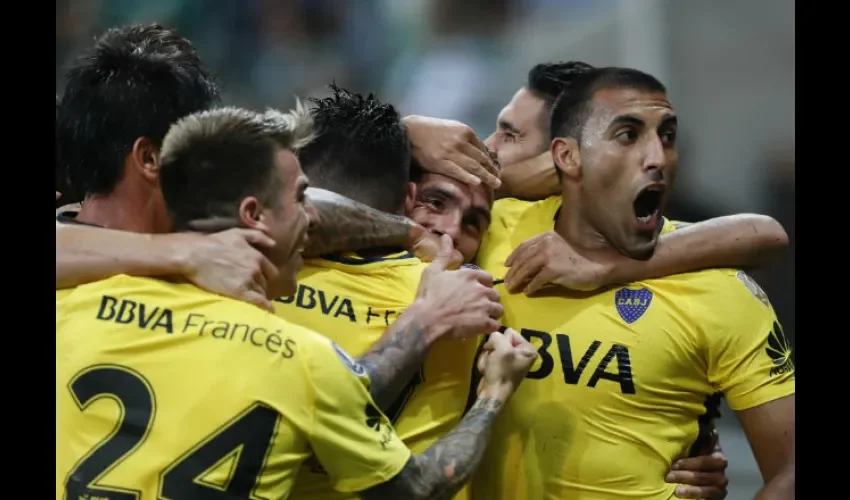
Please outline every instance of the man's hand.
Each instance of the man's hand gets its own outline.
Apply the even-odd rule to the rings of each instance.
[[[420,225],[416,224],[410,227],[407,249],[413,253],[418,258],[424,262],[432,262],[437,256],[440,251],[441,245],[441,237]],[[446,267],[448,269],[457,269],[463,262],[463,255],[453,248],[450,257]]]
[[[537,350],[526,340],[512,329],[506,329],[504,334],[497,331],[490,334],[488,341],[483,346],[477,362],[477,367],[482,376],[477,393],[480,398],[484,394],[490,394],[504,402],[515,392],[538,356]]]
[[[444,326],[437,331],[445,332],[455,338],[464,338],[499,329],[497,320],[503,313],[503,308],[499,302],[500,297],[498,292],[492,288],[493,284],[492,276],[484,271],[469,269],[463,269],[447,272],[446,267],[451,259],[454,251],[451,238],[444,234],[440,240],[441,246],[439,254],[423,273],[418,289],[416,301],[423,310],[433,314],[433,321]]]
[[[526,241],[514,250],[504,264],[509,270],[505,277],[505,285],[510,293],[522,292],[529,295],[549,285],[557,285],[575,290],[586,291],[595,290],[610,283],[610,277],[614,268],[613,262],[598,262],[590,260],[574,250],[562,237],[553,231],[549,231]]]
[[[538,156],[510,164],[502,163],[500,174],[502,185],[497,191],[497,198],[514,197],[519,199],[535,201],[544,199],[561,192],[561,187],[550,151],[548,150]]]
[[[457,121],[417,116],[408,116],[403,119],[411,145],[411,155],[426,171],[448,176],[472,185],[477,185],[483,182],[495,189],[500,186],[499,173],[488,153],[486,147],[470,127]]]
[[[275,246],[274,240],[259,231],[244,229],[231,229],[209,235],[183,234],[174,236],[185,239],[186,257],[186,269],[184,277],[199,287],[212,292],[254,304],[273,313],[274,308],[266,293],[268,283],[278,278],[278,270],[259,249],[269,250]]]
[[[56,191],[55,193],[56,197],[55,195],[55,200],[59,201],[57,200],[63,195],[60,192]]]
[[[703,450],[699,456],[681,459],[674,462],[670,471],[665,478],[666,482],[670,483],[688,485],[675,488],[675,494],[676,498],[690,499],[723,500],[727,495],[728,479],[725,473],[728,463],[722,452],[719,442],[719,436],[716,429],[712,429],[712,441],[710,448]]]

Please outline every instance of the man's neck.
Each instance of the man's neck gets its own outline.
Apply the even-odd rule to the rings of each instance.
[[[562,198],[562,204],[555,222],[554,230],[577,251],[588,258],[592,256],[605,257],[611,257],[620,256],[619,252],[609,243],[605,237],[586,220],[578,203],[569,202],[576,198],[565,195]]]
[[[108,195],[99,195],[88,197],[83,203],[76,220],[84,223],[91,224],[107,228],[147,234],[168,232],[169,228],[167,218],[153,197],[147,194],[122,190],[120,187]]]

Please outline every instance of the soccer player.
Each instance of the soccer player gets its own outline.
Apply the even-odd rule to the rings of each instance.
[[[504,325],[519,331],[537,347],[541,357],[497,424],[493,443],[473,483],[472,494],[481,499],[609,498],[671,498],[676,486],[663,482],[672,461],[688,455],[723,394],[740,420],[766,483],[758,498],[794,498],[794,370],[787,341],[765,294],[746,273],[733,269],[716,269],[635,282],[590,293],[573,293],[555,288],[533,298],[523,294],[504,294]],[[493,230],[479,253],[478,264],[499,279],[507,274],[505,262],[519,243],[553,230],[573,247],[602,260],[615,253],[641,261],[651,258],[658,242],[664,206],[675,179],[677,118],[663,85],[650,75],[632,69],[604,68],[591,70],[573,80],[552,109],[552,156],[558,169],[563,194],[533,204],[502,202],[493,209]]]
[[[83,274],[63,274],[65,260],[81,259],[91,263],[102,247],[113,246],[116,251],[128,250],[112,239],[112,232],[88,231],[85,225],[149,234],[169,232],[170,225],[158,183],[158,152],[167,127],[185,114],[215,106],[220,100],[215,82],[189,41],[160,25],[134,25],[109,30],[90,48],[74,60],[64,76],[66,87],[57,109],[56,134],[58,161],[67,175],[72,193],[86,197],[85,205],[77,212],[64,211],[57,215],[57,285],[65,287],[117,274],[106,259]],[[187,255],[185,242],[199,239],[190,235],[167,235],[173,251],[167,253],[147,245],[147,235],[131,235],[126,245],[131,250],[149,254],[151,260],[134,267],[135,274],[180,274],[197,284],[218,291],[222,288],[256,304],[272,309],[260,283],[273,268],[255,251],[249,265],[236,266],[234,270],[250,267],[256,279],[237,279],[214,262],[216,253],[229,245],[238,245],[244,257],[249,243],[259,245],[272,243],[259,232],[235,231],[193,245],[207,248],[198,254]],[[310,190],[310,196],[317,213],[308,252],[316,255],[348,248],[368,248],[387,239],[423,255],[434,255],[437,238],[408,219],[379,213],[373,217],[394,230],[374,235],[374,223],[363,219],[360,206],[332,193]],[[429,144],[446,136],[426,133],[433,127],[412,116],[411,126],[420,150],[434,148]],[[456,151],[431,164],[477,163]],[[91,237],[94,249],[76,252],[73,243]],[[345,234],[335,229],[340,226],[347,228]]]
[[[370,398],[366,370],[326,338],[245,303],[211,294],[188,284],[145,278],[120,276],[78,287],[57,300],[57,431],[56,498],[140,496],[171,498],[287,498],[299,465],[313,453],[320,459],[337,490],[358,493],[364,498],[442,498],[463,486],[482,455],[492,423],[535,359],[534,349],[514,332],[492,334],[480,363],[485,375],[477,404],[454,431],[420,454],[412,455]],[[163,142],[160,176],[164,198],[175,230],[188,230],[192,220],[217,216],[237,218],[242,226],[263,232],[278,243],[268,256],[280,273],[268,286],[270,294],[293,294],[309,222],[306,181],[293,150],[303,143],[311,129],[306,114],[255,113],[230,107],[185,116],[173,127]],[[442,254],[424,276],[419,300],[395,323],[409,335],[469,335],[491,323],[492,296],[477,283],[477,271],[442,271],[452,252],[447,238]]]
[[[282,318],[326,335],[369,367],[374,356],[388,357],[403,354],[399,346],[388,346],[371,354],[367,354],[396,320],[414,301],[425,264],[404,249],[386,247],[329,255],[307,260],[299,275],[298,293],[275,300],[277,311]],[[410,149],[402,119],[393,106],[381,102],[372,95],[364,96],[331,85],[331,97],[313,100],[314,139],[297,153],[305,173],[317,187],[341,194],[374,209],[403,216],[406,204],[412,203],[416,186],[410,183]],[[425,451],[460,422],[466,405],[478,343],[476,339],[454,340],[444,339],[433,344],[424,337],[414,348],[419,350],[423,363],[414,370],[403,370],[401,365],[379,362],[394,369],[390,372],[369,368],[371,382],[370,393],[392,422],[400,438],[415,453]],[[335,491],[318,462],[300,470],[291,498],[312,500],[354,498]]]
[[[789,239],[781,224],[771,217],[757,214],[736,214],[704,221],[697,227],[679,220],[673,223],[678,231],[673,234],[664,234],[653,257],[647,261],[638,261],[617,255],[606,261],[592,261],[572,248],[554,232],[546,233],[522,245],[509,259],[510,271],[505,278],[508,291],[532,293],[547,285],[552,284],[583,290],[592,290],[605,285],[622,283],[724,265],[736,267],[752,267],[785,252]],[[555,101],[572,79],[594,68],[590,64],[578,61],[536,64],[528,73],[526,85],[519,89],[498,115],[495,132],[484,142],[497,153],[502,167],[502,185],[498,192],[499,197],[511,197],[528,200],[539,200],[560,193],[560,185],[549,147],[549,117]],[[744,247],[737,247],[736,241],[743,241],[759,250],[756,260],[750,260]],[[701,232],[705,236],[697,245],[693,232]],[[737,248],[740,260],[725,252]],[[675,255],[689,255],[688,261],[680,260]],[[516,208],[523,204],[512,202]]]

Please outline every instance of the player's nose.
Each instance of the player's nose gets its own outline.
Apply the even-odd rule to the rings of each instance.
[[[656,137],[646,142],[646,146],[642,168],[645,171],[663,171],[667,165],[667,157],[666,150],[660,138]]]
[[[451,214],[447,214],[432,222],[430,229],[435,234],[442,236],[444,234],[449,236],[452,238],[454,246],[457,247],[459,239],[461,235],[461,223],[460,218]]]

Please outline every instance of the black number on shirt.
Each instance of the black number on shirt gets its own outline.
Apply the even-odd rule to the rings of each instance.
[[[399,396],[392,405],[387,408],[385,414],[389,419],[394,426],[397,422],[416,389],[424,382],[424,376],[423,372],[424,368],[420,368],[402,390]]]
[[[148,381],[140,374],[129,368],[115,365],[96,365],[83,370],[73,377],[68,386],[78,408],[83,412],[92,403],[103,398],[110,398],[117,402],[121,410],[120,418],[112,432],[77,462],[66,477],[65,486],[65,496],[70,499],[98,497],[114,500],[136,500],[141,495],[139,491],[119,487],[97,484],[98,480],[127,458],[147,437],[155,415],[156,408],[154,392]]]
[[[251,499],[258,498],[254,492],[277,430],[278,413],[266,406],[256,403],[222,426],[172,463],[160,476],[160,500],[206,499]],[[139,500],[141,491],[114,486],[99,485],[97,481],[111,471],[142,445],[154,422],[156,411],[156,399],[152,386],[143,375],[127,367],[115,365],[96,365],[83,370],[73,377],[68,387],[81,412],[98,399],[107,398],[115,400],[121,409],[119,420],[112,432],[74,465],[65,480],[65,498],[72,500],[80,498],[101,498],[111,500]],[[229,472],[221,485],[206,481],[205,476],[229,462]]]
[[[262,470],[276,432],[278,421],[278,414],[269,407],[256,403],[230,421],[226,423],[170,465],[161,475],[161,498],[209,500],[244,498],[258,498],[254,492],[258,485],[258,478]],[[204,482],[204,476],[230,460],[234,461],[224,485]]]

